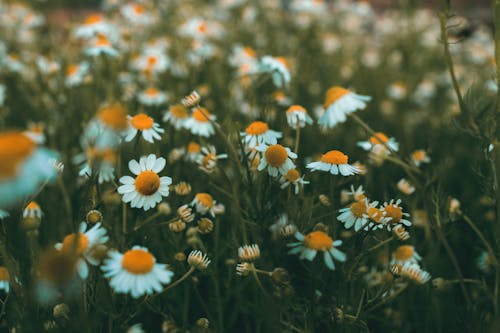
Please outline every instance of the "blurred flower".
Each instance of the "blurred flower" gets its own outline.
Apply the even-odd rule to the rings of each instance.
[[[56,249],[69,255],[76,256],[78,259],[76,267],[81,278],[86,279],[88,275],[88,269],[87,262],[96,267],[101,262],[92,256],[92,251],[94,247],[105,243],[109,240],[106,230],[101,227],[101,223],[94,224],[88,231],[87,228],[87,223],[81,222],[78,233],[73,233],[66,236],[62,243],[57,243],[55,246]]]
[[[211,261],[207,258],[206,254],[204,254],[200,251],[198,250],[194,250],[190,252],[187,260],[189,265],[199,270],[206,270]]]
[[[216,202],[210,194],[206,193],[196,193],[195,197],[191,203],[196,208],[196,212],[200,214],[204,215],[208,213],[214,218],[216,214],[220,214],[224,210],[224,206]]]
[[[348,156],[340,151],[336,150],[332,150],[322,155],[320,161],[308,163],[306,167],[312,171],[317,171],[317,170],[329,172],[334,175],[340,174],[344,176],[348,176],[353,175],[359,173],[359,169],[353,166],[348,164]]]
[[[8,293],[10,289],[10,275],[6,267],[0,267],[0,290],[2,290],[6,293]]]
[[[34,218],[41,219],[43,215],[43,212],[40,207],[38,203],[34,201],[30,201],[26,206],[23,211],[23,218]]]
[[[416,252],[413,246],[409,245],[403,245],[396,248],[396,249],[392,254],[392,259],[390,263],[391,265],[396,264],[400,264],[402,265],[407,262],[412,263],[417,263],[422,259],[420,255]]]
[[[411,153],[411,158],[414,164],[418,167],[420,167],[422,163],[430,163],[431,159],[430,158],[427,154],[425,150],[421,149],[417,150],[416,150]]]
[[[495,265],[495,263],[493,257],[486,251],[482,251],[479,257],[478,257],[476,261],[477,265],[478,268],[485,273],[488,273],[492,271]]]
[[[147,12],[143,5],[139,2],[132,2],[123,5],[120,9],[121,14],[131,23],[138,26],[144,26],[154,24],[155,18],[154,13]]]
[[[195,108],[191,116],[186,120],[185,124],[185,128],[189,129],[193,135],[199,135],[204,137],[208,137],[212,136],[215,132],[215,130],[211,122],[211,121],[215,121],[216,117],[208,112],[205,108],[199,107],[200,108]]]
[[[241,261],[248,262],[254,261],[260,258],[260,250],[258,245],[256,244],[252,244],[250,245],[244,245],[238,248],[238,256]]]
[[[296,232],[295,236],[299,241],[299,242],[292,243],[286,245],[293,248],[288,253],[290,254],[295,254],[300,253],[299,258],[311,261],[315,258],[318,251],[324,252],[324,261],[327,267],[331,270],[335,270],[335,266],[333,259],[343,262],[346,261],[346,254],[335,248],[342,245],[342,240],[337,240],[335,241],[323,231],[313,231],[306,235],[301,234],[300,232]]]
[[[298,125],[300,127],[305,127],[306,123],[310,125],[314,122],[313,121],[312,118],[308,115],[306,109],[303,107],[299,105],[293,105],[288,108],[286,112],[286,116],[288,124],[291,128],[296,129]]]
[[[269,146],[263,144],[255,148],[259,151],[263,153],[263,158],[261,158],[258,168],[259,172],[267,168],[269,175],[273,177],[277,177],[279,175],[285,176],[289,170],[295,168],[295,166],[291,159],[296,159],[297,155],[290,150],[290,149],[279,144],[273,144]]]
[[[106,55],[112,57],[117,57],[119,54],[117,50],[113,46],[110,40],[105,36],[101,34],[91,40],[89,46],[85,50],[85,54],[90,56],[95,57],[102,55]]]
[[[42,147],[38,147],[34,141],[22,133],[13,131],[7,131],[5,132],[0,132],[0,165],[0,198],[2,198],[0,205],[0,209],[8,208],[17,202],[24,199],[28,196],[34,194],[42,185],[56,178],[57,170],[50,161],[56,158],[56,153],[48,149]]]
[[[29,122],[28,125],[28,129],[22,133],[31,139],[39,145],[45,143],[45,140],[44,127],[43,123],[37,123]]]
[[[134,298],[152,294],[155,292],[161,292],[163,288],[161,284],[169,284],[174,273],[169,270],[165,264],[157,264],[154,256],[145,247],[135,246],[123,254],[112,249],[109,253],[109,258],[105,260],[104,264],[101,268],[104,273],[104,277],[110,278],[110,285],[116,293],[129,293]]]
[[[186,120],[188,119],[188,112],[186,108],[181,104],[174,104],[176,105],[171,105],[168,110],[169,111],[166,111],[163,117],[163,121],[166,122],[170,123],[175,129],[180,129],[185,127]]]
[[[85,78],[89,73],[89,64],[86,62],[82,62],[78,64],[70,64],[66,69],[65,85],[68,87],[74,87],[79,85],[83,83]]]
[[[265,56],[260,59],[257,68],[258,73],[259,72],[272,74],[271,75],[274,85],[278,88],[283,88],[289,85],[291,78],[290,71],[290,67],[286,58],[280,57]]]
[[[360,141],[356,144],[366,151],[371,151],[376,145],[380,145],[387,146],[394,151],[398,151],[399,145],[397,142],[394,137],[388,138],[384,133],[380,132],[376,132],[373,136],[370,137],[368,141]]]
[[[138,98],[139,102],[144,105],[149,106],[159,106],[163,104],[167,101],[167,96],[165,93],[161,92],[156,88],[152,87],[150,87],[139,93]]]
[[[409,181],[404,178],[403,178],[398,181],[397,186],[398,190],[403,193],[407,195],[410,195],[415,192],[415,188]]]
[[[142,328],[142,324],[140,323],[136,324],[134,324],[134,325],[128,328],[126,333],[145,333],[146,331]]]
[[[391,271],[395,274],[402,276],[411,280],[419,284],[425,284],[430,280],[431,276],[428,272],[422,270],[418,264],[410,262],[406,262],[402,265],[398,264],[391,266]]]
[[[192,162],[196,162],[201,154],[201,146],[197,143],[192,141],[190,142],[189,142],[186,148],[186,153],[185,157],[186,161]]]
[[[287,213],[286,215],[285,213],[280,215],[276,222],[272,224],[269,228],[269,230],[272,234],[273,238],[283,237],[287,237],[293,235],[297,231],[297,227],[293,224],[289,223]]]
[[[115,28],[105,20],[105,18],[100,14],[89,14],[86,18],[83,24],[79,26],[75,29],[74,33],[76,37],[88,39],[93,37],[98,34],[108,35],[112,33]]]
[[[201,148],[201,153],[197,162],[199,165],[200,169],[207,173],[211,173],[216,170],[217,164],[219,159],[225,159],[228,157],[227,154],[221,154],[217,155],[217,151],[216,151],[215,147],[210,145],[210,146]]]
[[[107,105],[99,109],[96,116],[90,121],[84,131],[82,138],[82,146],[85,148],[91,147],[104,148],[116,147],[121,142],[122,132],[128,128],[127,115],[125,110],[122,105],[118,103]]]
[[[243,138],[244,143],[250,148],[254,148],[262,144],[273,145],[277,144],[277,139],[281,138],[282,136],[281,132],[270,130],[268,124],[264,122],[260,121],[253,121],[245,130],[245,132],[241,132],[240,134]]]
[[[282,189],[286,188],[291,184],[293,184],[295,188],[294,191],[295,194],[298,194],[300,190],[304,187],[305,184],[309,184],[310,182],[309,181],[305,181],[303,175],[302,177],[297,169],[293,168],[294,169],[289,169],[286,174],[281,176],[279,180],[281,184]]]
[[[165,53],[161,50],[153,48],[147,48],[138,56],[132,60],[131,67],[133,69],[146,74],[158,74],[162,73],[166,71],[169,65],[169,60]]]
[[[164,169],[166,162],[164,158],[157,158],[153,153],[145,157],[141,157],[139,161],[134,160],[130,160],[128,165],[131,172],[138,177],[134,178],[129,176],[124,176],[120,178],[120,183],[124,185],[118,186],[118,193],[123,195],[122,200],[126,203],[130,202],[132,208],[142,208],[145,210],[155,207],[157,203],[161,202],[162,197],[167,197],[169,193],[169,186],[172,182],[171,178],[165,176],[161,177],[157,175]]]
[[[76,155],[73,159],[74,163],[80,166],[79,176],[91,177],[94,173],[97,174],[99,184],[113,180],[114,180],[114,168],[116,161],[116,155],[114,150],[110,148],[95,148],[91,147],[86,150],[85,154]]]
[[[325,110],[323,114],[318,121],[318,123],[323,129],[332,128],[339,123],[345,122],[347,115],[361,109],[366,108],[366,102],[371,100],[370,96],[359,95],[339,86],[334,86],[327,90],[325,96],[325,100],[323,106]]]
[[[129,142],[133,140],[139,131],[142,132],[142,136],[147,142],[153,143],[154,139],[161,140],[161,135],[159,134],[164,132],[164,129],[160,128],[160,125],[154,121],[154,119],[150,117],[143,113],[140,113],[134,116],[128,116],[129,126],[124,139],[125,141]]]
[[[387,95],[391,98],[396,100],[400,100],[406,97],[407,93],[407,87],[405,83],[401,81],[398,81],[393,83],[387,87]]]

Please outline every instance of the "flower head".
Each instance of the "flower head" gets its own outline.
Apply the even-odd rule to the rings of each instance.
[[[300,232],[296,232],[295,236],[299,242],[288,244],[288,246],[293,248],[289,252],[289,254],[295,254],[300,253],[299,258],[311,261],[315,258],[318,251],[322,251],[324,254],[324,262],[329,269],[334,270],[335,266],[333,259],[343,262],[346,260],[346,255],[335,247],[342,245],[342,240],[333,240],[329,235],[322,231],[316,230],[318,231],[313,231],[306,235],[301,234]]]
[[[333,128],[336,124],[344,122],[349,114],[366,107],[366,102],[370,101],[372,97],[356,94],[344,88],[338,86],[334,86],[327,90],[325,96],[325,100],[323,106],[325,111],[318,121],[318,124],[323,128]]]
[[[216,151],[215,147],[210,145],[210,146],[201,148],[201,153],[198,158],[197,162],[201,170],[207,173],[212,173],[216,169],[217,165],[219,159],[226,159],[228,154],[221,154],[217,155],[217,151]]]
[[[241,132],[243,139],[244,143],[250,148],[254,148],[258,146],[263,144],[270,145],[274,145],[277,143],[277,139],[281,138],[282,136],[281,132],[270,130],[268,124],[264,122],[260,121],[253,121],[245,130],[245,132]]]
[[[303,107],[299,105],[291,105],[286,111],[286,115],[287,121],[289,126],[295,129],[297,128],[297,126],[301,127],[305,127],[306,123],[310,125],[314,122],[313,121],[312,118],[308,115],[306,109]]]
[[[293,168],[294,169],[289,169],[286,174],[281,176],[279,181],[280,181],[282,189],[286,188],[291,184],[293,184],[295,189],[294,190],[294,194],[298,194],[300,190],[304,187],[305,184],[309,184],[310,182],[309,181],[305,181],[304,178],[297,169]]]
[[[384,203],[383,209],[386,217],[391,220],[388,220],[387,224],[386,222],[388,230],[391,230],[395,225],[401,224],[408,227],[412,225],[412,222],[405,218],[410,216],[408,213],[404,212],[401,206],[400,207],[401,199],[395,200],[397,201],[392,200],[388,203]]]
[[[175,129],[180,129],[184,127],[185,127],[185,123],[188,118],[188,112],[186,108],[181,104],[174,104],[169,107],[168,111],[166,111],[163,117],[163,121],[166,122],[170,123]]]
[[[194,109],[192,115],[185,122],[184,126],[191,131],[191,133],[195,135],[199,135],[205,137],[209,137],[216,133],[211,121],[215,121],[216,117],[208,112],[205,108],[200,107]]]
[[[155,120],[144,113],[140,113],[134,116],[128,116],[129,126],[128,130],[125,134],[125,141],[129,142],[133,140],[138,132],[142,132],[142,136],[147,142],[153,143],[154,139],[161,140],[161,135],[159,134],[164,132],[164,129],[160,128],[159,124],[153,121]]]
[[[376,132],[375,134],[368,139],[368,141],[361,141],[357,143],[358,146],[367,151],[372,151],[375,146],[378,145],[388,146],[391,150],[396,151],[398,151],[399,145],[397,141],[393,137],[389,138],[388,136],[381,132]]]
[[[149,106],[158,106],[163,104],[168,101],[167,100],[167,95],[156,88],[154,87],[148,87],[148,88],[139,93],[138,98],[139,102],[144,105]]]
[[[199,270],[206,270],[211,261],[207,258],[206,254],[204,254],[200,251],[198,250],[194,250],[190,252],[190,253],[187,260],[189,265],[192,267],[194,267]]]
[[[277,177],[279,175],[286,175],[290,169],[296,168],[291,159],[297,158],[297,155],[290,150],[290,149],[279,144],[273,144],[269,146],[261,145],[256,148],[258,151],[263,152],[263,156],[260,160],[258,168],[259,172],[260,171],[267,168],[269,175],[273,177]]]
[[[335,175],[340,174],[344,176],[348,176],[356,174],[360,172],[358,168],[348,164],[348,156],[342,152],[338,150],[332,150],[322,155],[320,161],[312,162],[307,165],[307,168],[313,171],[319,170],[329,172]]]

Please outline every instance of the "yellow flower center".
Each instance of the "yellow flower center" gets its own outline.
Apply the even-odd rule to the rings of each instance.
[[[88,16],[87,17],[85,21],[85,25],[92,25],[98,23],[102,21],[102,16],[98,14],[92,14]]]
[[[153,270],[154,264],[154,257],[148,252],[144,250],[138,249],[133,249],[128,251],[123,255],[122,262],[122,267],[130,273],[135,274],[144,274],[148,273]]]
[[[144,12],[144,8],[139,4],[135,4],[133,8],[134,12],[137,14],[143,14]]]
[[[326,108],[348,93],[350,93],[350,91],[344,88],[338,86],[334,86],[330,88],[326,92],[325,96],[324,107]]]
[[[289,63],[287,59],[283,57],[275,57],[274,59],[280,63],[287,68],[290,68]]]
[[[177,105],[172,105],[169,110],[172,116],[176,118],[181,119],[185,118],[188,116],[186,108],[183,105],[179,104],[175,104]]]
[[[143,195],[148,196],[153,194],[157,191],[160,186],[160,178],[155,172],[151,171],[142,171],[137,177],[135,181],[135,187],[138,192]]]
[[[147,64],[150,68],[151,67],[157,64],[158,60],[156,56],[152,55],[147,58]]]
[[[31,201],[26,207],[26,209],[31,210],[35,210],[40,209],[40,207],[35,201]]]
[[[150,87],[145,90],[145,95],[150,96],[148,97],[153,97],[159,94],[159,90],[153,87]]]
[[[66,75],[68,76],[72,76],[76,74],[78,72],[79,66],[76,64],[70,64],[67,69],[66,71]]]
[[[363,217],[364,214],[367,213],[367,205],[366,200],[360,200],[351,204],[350,209],[351,213],[356,217],[359,218]]]
[[[200,152],[201,150],[201,146],[198,144],[194,142],[190,142],[187,147],[187,152],[191,154],[195,154]]]
[[[216,154],[212,153],[210,153],[203,157],[202,164],[204,167],[208,167],[209,163],[213,161],[217,161],[217,157]]]
[[[295,169],[290,169],[285,176],[285,177],[288,181],[293,183],[293,182],[297,181],[300,177],[300,173]]]
[[[254,58],[256,57],[256,53],[253,49],[253,48],[246,46],[248,47],[244,47],[243,50],[247,56]]]
[[[10,276],[8,271],[6,267],[0,267],[0,281],[8,281],[10,280]]]
[[[100,47],[107,47],[111,46],[111,44],[109,40],[108,40],[106,36],[102,35],[98,35],[97,38],[96,43],[95,41],[95,46]]]
[[[399,246],[394,252],[394,256],[396,260],[401,261],[405,261],[409,259],[413,256],[414,252],[414,250],[413,246],[407,245],[402,245],[404,246]]]
[[[115,103],[115,104],[105,107],[100,110],[98,114],[98,118],[105,124],[111,128],[115,130],[123,130],[127,128],[128,124],[126,113],[125,109],[119,103]]]
[[[206,207],[211,208],[214,206],[213,199],[211,195],[207,193],[198,193],[196,196],[197,201],[199,201],[202,205]]]
[[[87,236],[81,233],[77,234],[73,233],[66,236],[63,241],[61,251],[68,254],[70,253],[74,253],[78,255],[82,255],[86,250],[88,246],[89,241]],[[77,237],[78,239],[78,244],[75,244],[76,240]]]
[[[264,133],[269,129],[268,125],[264,122],[260,121],[254,121],[246,128],[245,132],[249,135],[260,135]]]
[[[332,238],[330,237],[325,233],[321,231],[314,231],[303,237],[305,238],[304,239],[304,245],[308,248],[319,251],[327,251],[332,248],[333,242]]]
[[[273,167],[279,167],[283,165],[286,161],[288,157],[287,151],[286,150],[282,145],[276,144],[274,145],[270,145],[267,149],[264,154],[267,164]]]
[[[289,107],[286,112],[288,113],[292,113],[297,112],[305,113],[307,112],[305,108],[299,105],[293,105]]]
[[[375,207],[369,207],[368,210],[368,214],[371,219],[375,222],[380,223],[382,218],[383,218],[383,214],[381,210]]]
[[[19,167],[22,162],[35,150],[36,146],[34,142],[26,136],[18,132],[5,132],[0,134],[0,179],[12,177],[16,174]]]
[[[154,122],[153,118],[150,117],[145,114],[141,113],[139,113],[139,114],[131,118],[131,125],[135,128],[139,130],[144,130],[153,128]]]
[[[426,154],[424,150],[417,150],[413,152],[412,156],[414,160],[419,161],[423,161],[426,156]]]
[[[195,120],[199,122],[209,122],[210,114],[205,108],[196,108],[193,113],[193,115],[192,115]]]
[[[390,222],[391,223],[396,223],[400,222],[403,216],[403,213],[402,208],[393,204],[391,204],[385,207],[386,215],[387,217],[391,217],[392,218]]]
[[[322,155],[321,160],[321,162],[323,162],[331,164],[338,164],[336,165],[343,164],[347,164],[348,162],[348,156],[341,152],[341,151],[336,150],[332,150]]]
[[[376,132],[375,135],[370,137],[369,142],[373,145],[380,144],[384,144],[388,142],[389,140],[389,139],[384,133],[380,132]]]

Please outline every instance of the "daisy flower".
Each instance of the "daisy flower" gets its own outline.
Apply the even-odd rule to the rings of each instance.
[[[396,274],[411,280],[419,284],[424,284],[430,280],[431,276],[429,273],[421,269],[421,267],[416,263],[406,262],[402,265],[396,264],[391,267],[391,271]]]
[[[10,289],[10,275],[6,267],[0,267],[0,290],[2,290],[6,293],[8,293]]]
[[[335,259],[341,262],[346,262],[346,254],[335,248],[342,244],[342,240],[334,240],[323,231],[313,231],[306,235],[301,234],[300,232],[296,232],[295,236],[298,242],[287,244],[287,246],[292,248],[289,252],[289,254],[295,254],[300,253],[299,258],[311,261],[316,257],[318,251],[324,252],[324,261],[327,267],[331,270],[335,270],[335,265],[332,259]]]
[[[248,262],[254,261],[260,258],[260,250],[258,245],[256,244],[252,244],[250,245],[244,245],[238,248],[238,256],[241,261]]]
[[[398,190],[403,193],[407,195],[410,195],[415,192],[415,188],[409,181],[404,178],[403,178],[398,181],[397,186]]]
[[[303,107],[299,105],[292,105],[287,109],[286,114],[287,121],[289,126],[296,130],[297,126],[302,127],[300,128],[305,127],[306,123],[310,125],[314,122],[313,121],[312,118],[308,115],[306,109]]]
[[[223,213],[225,207],[221,204],[217,204],[217,203],[210,194],[206,193],[196,193],[195,197],[191,203],[195,208],[197,213],[204,215],[208,213],[213,217],[217,214]]]
[[[282,88],[286,86],[290,83],[291,79],[290,68],[288,61],[283,57],[273,57],[268,55],[261,58],[258,67],[258,71],[266,73],[270,73],[274,85],[278,88]]]
[[[101,223],[96,224],[87,230],[87,224],[83,222],[79,225],[79,230],[77,234],[73,233],[66,236],[62,243],[56,243],[55,248],[65,254],[78,256],[79,258],[76,264],[79,275],[82,279],[86,279],[88,275],[88,267],[87,262],[90,264],[95,266],[99,264],[99,260],[93,257],[92,254],[93,249],[97,246],[107,242],[109,238],[105,229],[101,227]]]
[[[163,117],[163,121],[166,122],[170,123],[175,129],[180,129],[184,127],[185,127],[185,123],[188,118],[188,112],[186,108],[181,104],[174,104],[176,105],[171,105],[168,110],[169,111],[166,111]]]
[[[196,163],[199,159],[201,155],[201,145],[195,142],[189,142],[187,146],[186,147],[186,151],[185,160],[190,162],[194,162]]]
[[[290,149],[279,144],[274,144],[269,146],[263,145],[259,145],[256,149],[261,152],[263,152],[263,158],[261,158],[259,163],[258,170],[261,171],[267,168],[269,175],[273,177],[277,177],[279,175],[285,176],[290,169],[294,169],[295,166],[291,159],[296,159],[297,155],[290,150]]]
[[[388,203],[384,203],[384,211],[386,215],[390,219],[387,224],[387,229],[390,231],[395,225],[401,224],[408,227],[413,223],[405,218],[410,216],[409,214],[403,211],[402,207],[400,207],[401,199],[395,200],[397,201],[392,200]]]
[[[157,74],[162,73],[166,71],[169,65],[169,59],[162,50],[154,49],[146,49],[143,53],[134,59],[131,66],[135,70],[149,74],[152,73]]]
[[[152,13],[148,13],[145,9],[140,3],[136,2],[132,2],[124,5],[121,7],[120,11],[124,18],[125,18],[133,24],[139,26],[145,26],[154,23],[154,17]]]
[[[164,104],[167,100],[167,95],[164,93],[153,87],[150,87],[139,93],[138,98],[139,102],[144,105],[149,106],[158,106]]]
[[[223,34],[223,30],[221,26],[217,22],[209,21],[205,20],[201,18],[194,17],[189,19],[180,26],[178,32],[180,36],[192,38],[195,40],[203,40],[208,38],[217,37],[221,37]]]
[[[211,146],[201,148],[201,154],[198,159],[196,164],[199,164],[200,169],[207,173],[211,173],[216,169],[217,163],[219,159],[225,159],[229,156],[226,154],[221,154],[217,155],[217,151],[216,151],[215,147],[210,145]]]
[[[431,159],[430,158],[427,154],[425,150],[421,149],[417,150],[416,150],[411,153],[411,159],[416,166],[419,167],[423,163],[430,163]]]
[[[128,116],[129,128],[125,134],[125,141],[129,142],[133,140],[138,132],[142,132],[142,137],[147,141],[153,144],[154,139],[161,140],[161,135],[159,134],[164,132],[164,129],[160,128],[160,125],[154,121],[154,119],[143,113],[140,113],[134,116]]]
[[[390,263],[391,265],[396,264],[401,264],[401,265],[407,262],[412,263],[417,263],[422,259],[420,255],[416,252],[413,246],[409,245],[402,245],[397,248],[392,254],[392,259]]]
[[[86,18],[83,24],[77,27],[74,32],[74,35],[79,38],[83,38],[88,39],[93,37],[98,34],[102,34],[107,35],[111,33],[114,29],[104,18],[101,14],[89,14]]]
[[[367,101],[371,100],[370,96],[359,95],[339,86],[334,86],[327,90],[323,106],[325,111],[318,121],[318,124],[324,129],[332,128],[339,123],[345,122],[347,115],[361,109],[365,109]]]
[[[79,176],[90,178],[95,172],[97,175],[99,184],[110,181],[114,179],[114,175],[116,160],[116,155],[114,150],[110,148],[102,148],[89,147],[85,154],[79,154],[72,159],[74,163],[80,166]]]
[[[0,205],[0,209],[7,208],[30,195],[34,194],[42,185],[54,179],[57,173],[57,169],[53,165],[52,161],[56,159],[56,153],[48,149],[37,146],[36,142],[20,132],[12,131],[0,132],[0,165],[0,198],[2,198]]]
[[[305,184],[309,184],[311,182],[303,180],[303,175],[302,177],[297,169],[293,168],[293,169],[288,170],[286,174],[282,176],[281,177],[279,181],[280,181],[281,185],[281,189],[287,188],[290,184],[293,184],[295,188],[294,191],[295,194],[298,194]]]
[[[102,55],[106,55],[112,57],[117,57],[119,54],[117,50],[113,46],[110,40],[105,35],[99,34],[94,39],[90,41],[90,45],[85,49],[85,54],[90,56],[95,57]]]
[[[277,139],[281,138],[282,136],[281,132],[270,130],[268,124],[264,122],[260,121],[254,121],[244,130],[246,131],[239,134],[243,136],[244,143],[249,147],[252,148],[262,144],[273,145],[277,143]]]
[[[354,226],[354,230],[357,232],[368,225],[369,219],[368,212],[369,208],[376,207],[379,203],[376,201],[369,203],[367,198],[363,198],[354,202],[348,207],[343,208],[339,210],[339,215],[337,218],[337,220],[343,223],[345,228],[348,229]]]
[[[41,219],[43,215],[43,212],[40,207],[38,203],[34,201],[30,201],[23,211],[23,218],[34,218]]]
[[[28,125],[28,129],[22,133],[31,139],[39,145],[45,143],[45,140],[44,127],[43,123],[37,123],[29,122]]]
[[[155,292],[161,292],[163,288],[161,284],[169,284],[174,273],[167,269],[167,265],[156,263],[156,259],[145,247],[135,246],[123,254],[112,249],[109,253],[109,258],[105,260],[102,269],[106,278],[110,278],[110,285],[116,293],[120,293],[131,294],[133,298],[137,298],[147,294],[152,294]]]
[[[396,151],[398,151],[399,145],[397,141],[392,137],[390,138],[382,132],[376,132],[375,135],[371,136],[368,140],[369,141],[361,141],[357,143],[357,145],[366,151],[370,151],[375,147],[373,146],[379,145],[388,146],[391,150]]]
[[[66,68],[65,79],[65,85],[68,87],[74,87],[79,85],[83,83],[85,78],[89,73],[89,66],[87,62],[82,62],[78,64],[71,64]]]
[[[153,153],[148,156],[140,158],[139,162],[135,160],[131,160],[128,165],[131,172],[138,177],[124,176],[119,180],[122,185],[118,187],[118,193],[123,195],[122,200],[126,203],[130,202],[132,208],[142,208],[146,211],[155,207],[157,203],[161,202],[162,198],[169,196],[169,185],[172,184],[172,179],[165,176],[161,177],[157,175],[164,169],[166,162],[165,158],[157,158]]]
[[[275,91],[272,95],[273,100],[275,101],[277,105],[286,107],[290,105],[291,105],[291,98],[287,96],[286,96],[284,92],[279,90],[280,91]]]
[[[312,171],[317,171],[317,170],[329,172],[334,175],[340,174],[344,176],[348,176],[356,174],[360,172],[358,168],[349,164],[348,163],[348,156],[340,151],[336,150],[332,150],[322,155],[320,161],[308,163],[306,167]]]
[[[365,231],[381,229],[392,219],[389,217],[385,215],[387,215],[383,207],[369,206],[367,210],[367,214],[369,218],[370,219],[368,224],[364,229]]]
[[[185,122],[184,126],[191,131],[191,133],[195,135],[199,135],[205,137],[209,137],[211,136],[216,132],[211,122],[217,118],[215,116],[210,114],[205,108],[200,107],[194,109],[192,115]]]
[[[100,109],[95,117],[90,121],[85,130],[81,142],[83,147],[109,148],[118,146],[121,141],[122,132],[128,128],[128,124],[126,111],[121,104],[117,103],[105,106]]]

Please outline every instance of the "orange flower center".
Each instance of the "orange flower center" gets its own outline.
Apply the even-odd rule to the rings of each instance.
[[[84,253],[88,246],[89,242],[88,238],[85,234],[79,233],[81,234],[77,234],[73,233],[74,234],[67,235],[64,239],[62,245],[61,251],[68,254],[70,253],[74,253],[78,255],[82,255]],[[78,244],[75,244],[76,240],[77,237],[78,239]]]
[[[375,135],[370,137],[369,142],[373,145],[386,143],[390,140],[389,139],[384,133],[380,132],[376,132]]]
[[[287,151],[286,150],[282,145],[276,144],[268,147],[264,154],[265,156],[266,161],[270,166],[275,167],[279,167],[283,165],[286,161],[288,157]]]
[[[73,64],[69,65],[66,71],[66,75],[68,76],[72,76],[76,74],[78,72],[79,66],[76,64]]]
[[[196,196],[197,201],[198,201],[204,206],[210,208],[212,208],[214,204],[213,201],[213,199],[211,195],[207,193],[198,193]]]
[[[201,23],[197,26],[197,30],[201,33],[205,33],[207,30],[207,25],[203,22]]]
[[[172,105],[169,110],[173,117],[181,119],[185,118],[188,116],[187,111],[184,106],[183,106],[179,104],[175,104],[177,105]]]
[[[351,204],[350,209],[351,212],[355,217],[360,218],[367,212],[367,205],[366,200],[360,200]]]
[[[368,210],[368,214],[370,218],[374,221],[378,223],[380,223],[383,217],[383,214],[381,210],[375,207],[369,207]]]
[[[8,281],[10,280],[10,276],[8,271],[6,267],[0,267],[0,281]]]
[[[247,56],[254,58],[256,57],[256,52],[252,49],[254,48],[248,47],[244,47],[243,50]]]
[[[314,231],[303,237],[304,238],[304,242],[303,240],[305,246],[311,249],[319,251],[327,251],[332,248],[333,242],[332,238],[330,237],[325,233],[321,231]]]
[[[413,159],[417,161],[421,161],[425,158],[426,154],[424,150],[416,150],[418,151],[414,151],[412,155]]]
[[[338,86],[334,86],[327,90],[325,97],[324,106],[326,108],[335,102],[342,97],[350,92],[350,91],[344,88]]]
[[[150,97],[153,97],[159,94],[159,90],[153,87],[150,87],[145,90],[145,94]]]
[[[160,178],[155,172],[151,171],[142,171],[137,177],[135,181],[135,185],[137,192],[145,196],[149,196],[153,194],[157,191],[160,186]]]
[[[401,207],[392,204],[385,207],[386,215],[387,216],[392,218],[390,222],[391,223],[396,223],[400,222],[403,216],[403,212]]]
[[[144,12],[144,8],[140,5],[139,4],[135,4],[133,8],[135,13],[138,14],[143,14]]]
[[[95,46],[102,47],[110,47],[111,45],[110,41],[106,37],[102,35],[98,35],[97,39],[95,43]]]
[[[144,250],[138,249],[133,249],[128,251],[123,255],[122,262],[122,267],[130,273],[135,274],[144,274],[148,273],[153,270],[154,264],[154,259],[153,255],[148,252]]]
[[[26,207],[26,209],[31,210],[41,209],[40,208],[40,207],[35,201],[31,201]]]
[[[287,59],[283,57],[275,57],[276,62],[277,61],[283,65],[287,68],[289,68],[289,63]]]
[[[252,122],[246,129],[245,132],[249,135],[260,135],[264,133],[269,129],[268,125],[264,122],[260,121],[254,121],[256,122]]]
[[[98,114],[98,118],[105,124],[115,130],[123,130],[127,128],[128,124],[126,113],[125,109],[119,103],[115,103],[115,104],[105,107],[100,110]]]
[[[210,153],[203,157],[202,164],[204,167],[208,167],[209,163],[213,161],[217,161],[217,157],[216,154],[212,153]]]
[[[285,176],[285,177],[289,182],[293,182],[297,181],[300,177],[300,173],[295,169],[290,169]]]
[[[405,245],[401,246],[400,246],[395,250],[394,255],[395,259],[399,261],[405,261],[409,259],[413,256],[414,252],[414,250],[413,246]]]
[[[156,65],[158,61],[157,57],[155,56],[149,56],[147,59],[147,63],[149,67]]]
[[[18,132],[5,132],[0,134],[0,179],[11,177],[16,174],[21,163],[35,150],[36,146],[34,142],[26,136]]]
[[[201,146],[198,144],[194,142],[190,142],[187,147],[187,152],[191,154],[195,154],[200,152],[201,150]]]
[[[341,151],[336,150],[332,150],[322,155],[321,160],[323,162],[331,164],[338,164],[336,165],[343,164],[347,164],[348,162],[348,156],[341,152]]]
[[[199,122],[209,122],[210,114],[205,108],[196,108],[193,113],[193,115],[192,115],[195,120]]]
[[[286,112],[288,113],[292,113],[297,112],[305,113],[307,112],[305,108],[299,105],[291,105]]]
[[[98,23],[100,23],[102,20],[102,16],[98,14],[92,14],[88,16],[87,17],[85,21],[85,25],[92,25]]]
[[[154,122],[153,118],[150,117],[145,114],[141,113],[139,113],[139,114],[131,118],[131,125],[135,128],[139,130],[145,130],[153,128]]]

